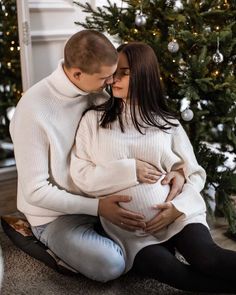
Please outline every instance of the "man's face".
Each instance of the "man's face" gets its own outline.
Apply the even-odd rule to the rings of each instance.
[[[94,93],[101,92],[108,84],[112,84],[113,82],[113,75],[115,72],[117,67],[117,63],[112,66],[102,66],[99,73],[89,74],[80,71],[78,75],[74,75],[74,78],[72,82],[79,88],[85,92],[90,93]]]

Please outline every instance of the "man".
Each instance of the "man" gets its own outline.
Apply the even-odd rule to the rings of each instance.
[[[116,70],[118,57],[116,50],[109,40],[103,34],[90,30],[83,30],[72,36],[66,44],[64,52],[64,60],[59,63],[58,67],[52,74],[36,84],[25,93],[18,104],[10,126],[10,130],[13,142],[18,174],[18,182],[17,205],[19,210],[24,213],[31,226],[35,236],[52,250],[59,257],[69,265],[89,278],[103,282],[117,278],[123,273],[125,266],[123,254],[120,247],[107,237],[99,235],[94,228],[98,222],[97,214],[102,216],[117,225],[130,230],[144,227],[143,217],[139,214],[124,210],[119,206],[119,202],[129,202],[129,196],[112,196],[108,198],[96,199],[78,195],[78,189],[74,184],[69,173],[69,167],[70,155],[79,121],[85,109],[95,100],[103,95],[103,90],[105,86],[113,82],[113,75]],[[120,171],[124,174],[128,186],[135,185],[141,176],[150,174],[155,180],[155,169],[147,163],[131,159],[118,163]],[[173,181],[177,184],[172,191],[172,198],[182,185],[182,175],[176,177],[172,174],[168,176],[167,182]],[[126,221],[124,226],[124,217]]]

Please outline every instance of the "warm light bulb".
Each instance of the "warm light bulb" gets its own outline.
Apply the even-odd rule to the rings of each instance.
[[[152,32],[153,36],[160,36],[161,32],[160,29],[154,29]]]
[[[212,72],[212,76],[217,77],[219,74],[220,73],[219,70],[216,70]]]
[[[14,51],[14,47],[10,47],[10,50],[13,51]]]

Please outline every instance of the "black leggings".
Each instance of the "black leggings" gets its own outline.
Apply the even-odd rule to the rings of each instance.
[[[133,270],[140,275],[151,278],[154,278],[161,282],[181,290],[191,291],[219,293],[229,293],[236,294],[236,252],[224,249],[215,244],[208,229],[202,224],[195,223],[187,225],[182,231],[173,237],[167,242],[161,244],[151,245],[144,248],[137,254],[134,261]],[[189,264],[189,266],[179,261],[174,254],[174,247],[179,251]]]

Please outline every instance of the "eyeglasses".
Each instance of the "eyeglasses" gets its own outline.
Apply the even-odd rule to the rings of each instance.
[[[121,69],[120,69],[113,74],[113,78],[116,79],[120,80],[125,76],[129,76],[130,74],[130,69],[128,68],[123,68]]]

